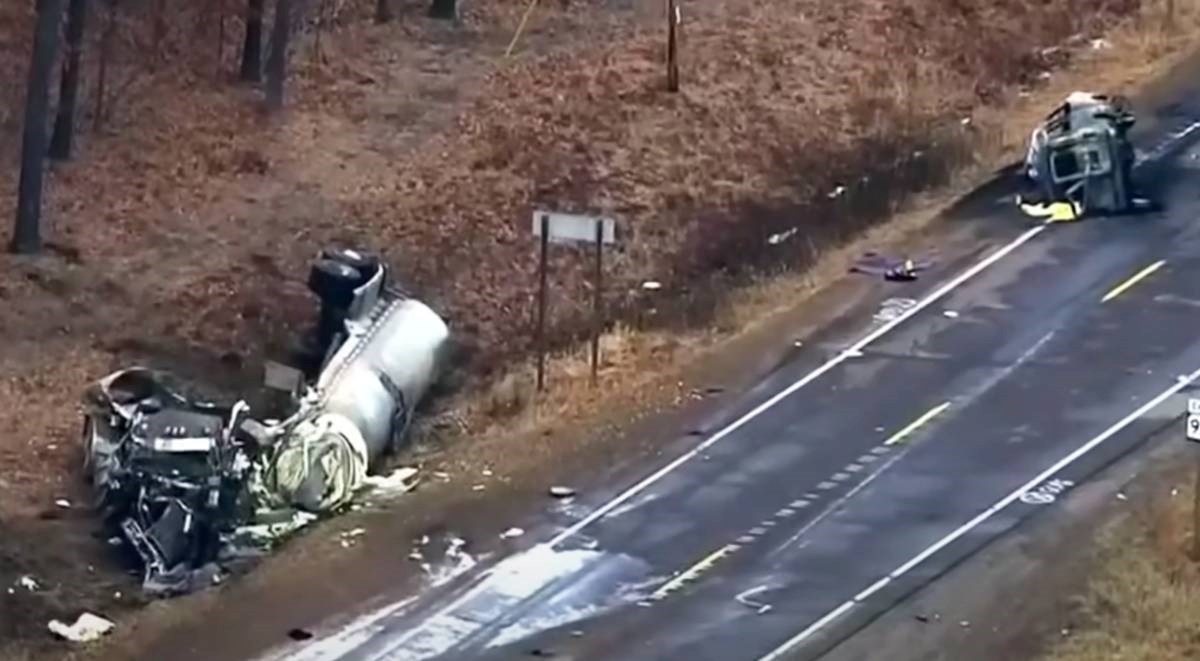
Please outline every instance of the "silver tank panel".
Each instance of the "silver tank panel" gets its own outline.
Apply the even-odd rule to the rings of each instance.
[[[425,394],[437,376],[449,336],[449,329],[442,318],[421,301],[406,299],[380,301],[367,318],[346,322],[349,336],[332,357],[318,378],[317,387],[321,397],[320,410],[345,416],[359,428],[368,447],[369,459],[377,458],[391,443],[395,422],[411,416],[411,410]]]

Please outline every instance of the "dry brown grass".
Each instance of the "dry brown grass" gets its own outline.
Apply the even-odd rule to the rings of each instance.
[[[1151,502],[1122,524],[1108,531],[1101,540],[1099,565],[1083,604],[1083,613],[1087,626],[1059,644],[1045,657],[1049,661],[1181,661],[1200,658],[1200,636],[1196,623],[1196,607],[1200,600],[1200,566],[1188,558],[1191,543],[1192,487],[1190,476],[1184,477],[1185,471],[1175,471],[1163,479]]]

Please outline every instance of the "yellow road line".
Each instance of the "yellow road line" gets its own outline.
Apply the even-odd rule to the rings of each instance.
[[[727,544],[707,556],[690,567],[662,586],[648,597],[648,601],[657,601],[697,578],[726,556],[740,548],[738,544]]]
[[[884,443],[885,446],[891,446],[902,442],[911,434],[944,412],[951,406],[951,402],[946,402],[933,408],[887,439]]]
[[[1139,282],[1154,273],[1166,264],[1166,260],[1160,260],[1142,270],[1130,278],[1111,290],[1102,298],[1101,302],[1105,303],[1119,296],[1134,286]]]

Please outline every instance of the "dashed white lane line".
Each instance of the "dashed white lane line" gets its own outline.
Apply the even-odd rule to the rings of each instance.
[[[862,602],[995,515],[1020,498],[1023,493],[1036,487],[1139,419],[1200,378],[1200,369],[1186,376],[1180,377],[1176,383],[1015,490],[972,519],[934,543],[900,566],[831,611],[764,656],[758,661],[776,661]]]
[[[788,386],[677,458],[618,495],[545,543],[553,547],[567,540],[605,516],[609,512],[642,492],[683,465],[708,451],[711,447],[790,396],[861,352],[866,347],[940,300],[1045,231],[1048,225],[1039,225],[1028,230],[944,284],[891,320],[875,329],[819,367]]]

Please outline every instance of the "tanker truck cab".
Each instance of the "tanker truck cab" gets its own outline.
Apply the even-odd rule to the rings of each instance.
[[[1073,217],[1053,219],[1074,219],[1087,214],[1116,214],[1145,210],[1150,202],[1136,196],[1132,173],[1135,155],[1127,134],[1137,120],[1122,99],[1076,91],[1052,112],[1032,134],[1025,162],[1025,175],[1035,186],[1039,205],[1070,205]],[[1022,204],[1028,213],[1037,215],[1030,205]]]

